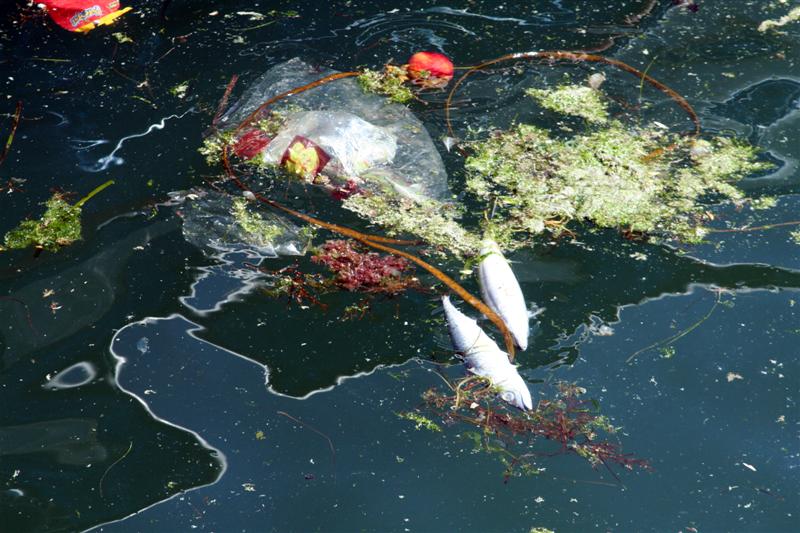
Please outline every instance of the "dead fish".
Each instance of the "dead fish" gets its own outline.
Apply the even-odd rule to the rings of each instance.
[[[450,301],[448,296],[443,296],[442,302],[452,343],[455,351],[459,353],[464,361],[468,371],[476,375],[489,379],[496,388],[500,391],[499,395],[501,399],[522,410],[532,410],[532,401],[529,389],[517,370],[517,367],[509,362],[507,354],[501,350],[493,340],[480,328],[475,320],[468,317],[459,311]]]
[[[529,325],[529,314],[524,297],[518,282],[509,264],[496,242],[487,238],[482,244],[481,260],[478,266],[478,273],[482,297],[485,303],[500,316],[510,331],[515,342],[522,351],[528,347]]]

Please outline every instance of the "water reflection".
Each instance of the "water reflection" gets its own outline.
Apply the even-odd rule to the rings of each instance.
[[[97,375],[97,369],[91,362],[83,361],[72,365],[52,376],[48,375],[47,380],[42,386],[45,390],[64,390],[79,387],[87,384],[94,380]]]

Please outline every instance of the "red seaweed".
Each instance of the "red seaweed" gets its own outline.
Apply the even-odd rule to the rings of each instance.
[[[541,400],[533,411],[524,412],[495,401],[496,392],[487,381],[476,376],[470,376],[454,384],[447,382],[452,393],[443,393],[433,387],[423,394],[424,407],[447,425],[462,423],[476,427],[481,431],[462,434],[472,440],[477,449],[497,454],[506,467],[504,477],[506,481],[513,475],[540,473],[535,459],[563,455],[577,455],[587,460],[593,468],[604,467],[616,478],[611,466],[616,466],[631,470],[638,468],[651,470],[650,462],[623,452],[621,445],[609,439],[618,430],[599,411],[599,405],[595,400],[582,398],[586,390],[571,383],[557,383],[557,393],[553,399]],[[542,446],[545,441],[556,444],[555,448]]]
[[[412,263],[404,258],[394,256],[362,251],[357,248],[355,242],[346,240],[329,240],[310,258],[313,262],[324,265],[335,274],[334,282],[339,288],[352,292],[380,293],[391,295],[395,295],[410,288],[416,288],[420,286],[418,279],[407,275],[413,268]]]

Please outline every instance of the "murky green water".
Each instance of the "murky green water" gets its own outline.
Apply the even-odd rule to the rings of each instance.
[[[196,151],[230,76],[239,73],[242,87],[278,62],[297,57],[341,70],[402,60],[418,49],[439,49],[464,66],[516,50],[591,49],[616,44],[602,53],[644,69],[688,98],[709,131],[734,132],[761,146],[779,166],[773,173],[744,180],[749,194],[778,196],[777,207],[766,211],[713,208],[720,227],[758,226],[795,220],[800,209],[800,65],[800,23],[770,35],[755,31],[760,21],[789,11],[779,2],[703,0],[697,13],[662,2],[636,25],[624,25],[625,17],[641,12],[647,1],[468,2],[459,4],[337,2],[313,7],[277,2],[174,1],[162,28],[156,2],[146,3],[111,29],[74,37],[34,20],[23,23],[13,6],[0,7],[0,112],[11,114],[18,99],[24,103],[23,119],[0,179],[20,178],[22,191],[0,193],[0,231],[6,232],[59,189],[82,195],[110,178],[117,183],[86,205],[84,240],[57,253],[5,252],[0,257],[0,520],[1,530],[208,531],[526,531],[535,526],[561,531],[797,531],[800,454],[798,436],[800,247],[788,238],[793,225],[764,231],[711,234],[708,244],[678,250],[622,240],[616,232],[591,232],[517,252],[511,259],[527,299],[543,307],[530,348],[517,359],[536,399],[545,399],[558,379],[582,385],[617,427],[624,450],[651,461],[651,471],[595,469],[574,455],[541,460],[544,473],[503,481],[503,466],[460,436],[469,428],[448,425],[440,435],[418,430],[394,413],[414,408],[427,388],[441,385],[434,362],[450,361],[434,295],[413,295],[383,304],[362,320],[341,322],[339,312],[356,297],[334,296],[327,314],[269,299],[225,275],[225,266],[184,241],[174,209],[152,209],[171,192],[197,186],[216,173]],[[581,67],[523,65],[522,71],[475,79],[456,115],[459,125],[506,125],[519,110],[521,79],[545,84]],[[679,126],[683,117],[660,93],[644,91],[648,117]],[[432,94],[427,105],[412,106],[436,140],[445,132],[440,95]],[[638,81],[617,74],[607,82],[631,102],[639,97]],[[461,159],[440,144],[454,190],[461,190]],[[323,193],[287,199],[298,208],[328,209]],[[274,10],[281,12],[256,22],[241,12]],[[188,93],[181,99],[169,90],[188,80]],[[674,343],[640,351],[686,330]],[[120,31],[134,42],[120,42],[111,33]],[[442,263],[454,275],[461,265]],[[275,269],[291,261],[272,260]]]

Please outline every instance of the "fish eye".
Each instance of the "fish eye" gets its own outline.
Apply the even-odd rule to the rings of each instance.
[[[516,398],[516,396],[513,391],[503,391],[500,396],[504,401],[511,402],[515,402]]]

